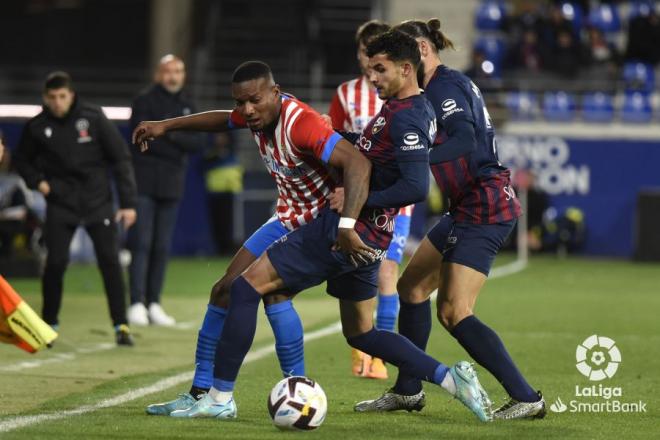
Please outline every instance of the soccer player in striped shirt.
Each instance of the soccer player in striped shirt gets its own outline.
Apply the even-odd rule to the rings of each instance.
[[[328,204],[327,198],[336,185],[328,166],[333,166],[343,169],[343,181],[346,188],[368,187],[368,161],[348,142],[330,128],[317,112],[289,95],[283,94],[274,82],[270,68],[265,63],[255,61],[242,64],[235,70],[232,81],[232,93],[237,102],[234,111],[213,111],[160,121],[141,122],[133,132],[133,142],[145,149],[149,140],[175,130],[221,131],[246,127],[251,130],[267,169],[277,184],[278,194],[276,216],[255,232],[233,258],[224,276],[213,286],[209,303],[197,342],[195,375],[191,389],[172,401],[150,405],[146,412],[153,415],[169,415],[172,411],[188,408],[212,387],[215,349],[222,333],[229,301],[229,287],[232,281],[253,263],[273,242],[317,217]],[[277,293],[264,297],[265,309],[276,339],[276,350],[283,375],[304,375],[303,332],[300,320],[287,295]],[[352,253],[366,248],[353,230],[342,233],[338,238],[347,252]],[[335,151],[332,157],[323,151]]]
[[[362,76],[345,82],[338,86],[328,112],[334,129],[347,132],[360,133],[381,109],[383,103],[373,85],[369,80],[367,72],[369,59],[366,53],[367,44],[377,36],[389,30],[389,25],[377,20],[371,20],[361,25],[356,32],[357,57]],[[378,277],[378,302],[376,316],[376,328],[383,330],[394,331],[398,312],[399,302],[396,285],[399,276],[398,265],[402,262],[405,246],[410,229],[411,216],[414,204],[401,208],[394,222],[394,235],[387,252],[386,259],[382,261]],[[380,379],[388,379],[387,369],[381,359],[372,358],[356,349],[352,349],[352,373],[357,376]]]
[[[417,39],[422,57],[425,95],[434,106],[438,120],[438,137],[430,155],[431,170],[440,189],[449,200],[449,212],[429,231],[404,272],[398,284],[401,303],[398,331],[424,350],[431,330],[431,309],[429,295],[438,288],[438,316],[442,324],[473,358],[478,363],[489,371],[503,386],[512,400],[494,412],[495,419],[542,418],[545,414],[545,402],[540,392],[534,391],[517,368],[498,335],[473,315],[473,309],[497,252],[512,230],[522,210],[510,182],[510,171],[499,162],[492,123],[479,89],[467,76],[442,64],[437,52],[454,46],[440,30],[440,20],[432,19],[427,22],[415,20],[405,22],[395,27]],[[355,410],[360,411],[383,411],[419,409],[424,406],[424,395],[420,381],[400,374],[394,387],[378,399],[357,403]]]
[[[490,421],[490,402],[470,364],[463,361],[449,368],[431,357],[398,333],[374,329],[373,320],[379,263],[383,259],[392,236],[394,219],[399,207],[425,199],[428,189],[428,147],[434,139],[436,123],[433,108],[420,93],[416,75],[421,56],[415,40],[399,31],[389,31],[369,43],[370,79],[378,89],[379,96],[389,99],[377,117],[369,123],[354,145],[371,163],[371,172],[366,170],[366,181],[344,181],[345,191],[342,215],[325,206],[316,218],[276,242],[257,261],[231,284],[231,302],[222,335],[216,353],[213,389],[189,409],[171,412],[172,417],[229,419],[237,417],[237,408],[233,396],[234,385],[241,365],[253,341],[256,325],[256,316],[262,296],[283,289],[296,293],[327,280],[327,293],[338,298],[343,332],[349,345],[392,364],[413,377],[434,383],[456,397],[482,421]],[[338,159],[347,154],[336,144],[321,142],[314,149],[314,156],[331,164],[344,161]],[[369,182],[364,186],[354,185]]]

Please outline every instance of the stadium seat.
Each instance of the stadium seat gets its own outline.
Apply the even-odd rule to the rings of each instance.
[[[480,36],[474,44],[474,51],[480,51],[484,56],[486,61],[490,61],[493,66],[493,72],[491,76],[498,77],[501,70],[506,52],[506,46],[504,41],[502,38],[491,36]]]
[[[528,92],[511,92],[506,95],[506,100],[505,104],[509,112],[511,119],[518,120],[531,120],[535,119],[538,112],[538,101],[535,94]]]
[[[583,110],[582,116],[585,121],[592,122],[612,122],[614,115],[613,97],[611,95],[600,92],[595,92],[593,93],[588,93],[584,95],[582,104]]]
[[[623,72],[623,76],[626,92],[638,91],[647,93],[652,91],[654,87],[654,71],[652,65],[639,62],[628,62],[624,64]]]
[[[651,14],[651,12],[655,6],[652,1],[644,0],[634,1],[630,2],[629,7],[628,20],[631,20],[639,16],[645,17]]]
[[[575,117],[575,97],[571,94],[561,91],[555,92],[547,92],[544,94],[543,105],[543,114],[546,120],[557,122],[565,122],[572,121]]]
[[[475,21],[477,29],[483,31],[489,31],[501,29],[506,13],[503,2],[491,0],[481,1],[475,13]]]
[[[566,20],[568,20],[572,25],[575,33],[578,34],[582,28],[583,24],[584,16],[582,9],[578,4],[569,2],[563,2],[560,6],[562,14]]]
[[[650,95],[646,93],[636,91],[634,92],[626,92],[624,96],[624,100],[621,112],[621,119],[623,122],[634,123],[647,123],[651,121],[653,112],[651,104]]]
[[[599,29],[605,33],[611,33],[621,31],[621,22],[618,9],[614,4],[603,3],[593,8],[589,14],[589,23],[593,26]]]

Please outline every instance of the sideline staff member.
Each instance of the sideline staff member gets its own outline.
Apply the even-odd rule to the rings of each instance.
[[[118,255],[119,247],[118,234],[115,222],[121,222],[126,229],[136,221],[136,187],[129,151],[118,130],[105,116],[100,108],[81,102],[76,96],[70,76],[64,72],[53,72],[46,78],[43,94],[44,106],[42,111],[26,124],[15,155],[17,168],[29,187],[44,193],[47,203],[47,215],[45,227],[45,239],[48,255],[42,281],[43,308],[42,313],[44,321],[56,328],[58,324],[58,314],[61,304],[64,273],[69,262],[69,246],[77,226],[84,226],[92,240],[104,284],[118,345],[133,345],[126,318],[125,287]],[[114,214],[108,167],[112,169],[118,190],[120,209]]]

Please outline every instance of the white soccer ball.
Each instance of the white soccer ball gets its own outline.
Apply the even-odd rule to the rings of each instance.
[[[327,412],[327,397],[319,384],[305,376],[292,376],[282,380],[273,387],[268,400],[268,410],[275,426],[283,430],[312,430],[318,428],[325,419]]]

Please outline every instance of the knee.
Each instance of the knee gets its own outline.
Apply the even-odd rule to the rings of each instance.
[[[216,306],[224,308],[228,308],[230,301],[230,293],[231,283],[233,282],[233,278],[229,278],[225,275],[220,279],[215,282],[211,290],[210,300],[209,303]]]
[[[271,293],[273,294],[268,294],[263,297],[263,301],[265,306],[269,306],[281,303],[286,301],[290,299],[290,296],[284,294],[278,293]]]
[[[454,304],[448,301],[439,302],[437,313],[438,319],[445,329],[451,332],[457,324],[467,317],[471,315],[472,311],[469,307],[458,304]]]
[[[422,286],[417,283],[413,283],[409,282],[404,278],[400,278],[397,284],[397,290],[400,300],[407,303],[416,304],[426,301],[429,295]]]

